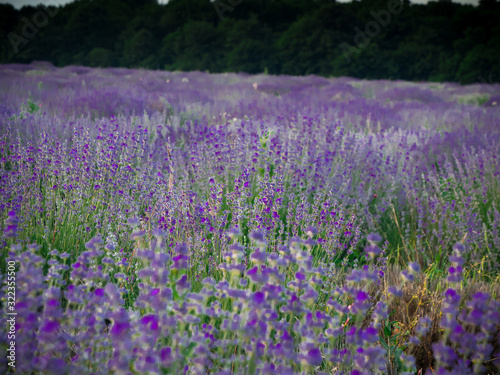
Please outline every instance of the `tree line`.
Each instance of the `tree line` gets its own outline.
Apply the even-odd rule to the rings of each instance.
[[[262,73],[295,75],[348,76],[366,79],[399,79],[415,81],[455,81],[463,83],[500,82],[500,3],[495,0],[481,0],[479,6],[468,6],[445,1],[430,2],[426,5],[415,5],[406,0],[365,0],[341,3],[330,0],[171,0],[166,4],[159,4],[154,0],[78,0],[61,7],[24,7],[18,10],[10,5],[0,4],[0,63],[28,63],[34,60],[51,61],[55,66],[80,65],[96,67],[124,67],[190,71]]]

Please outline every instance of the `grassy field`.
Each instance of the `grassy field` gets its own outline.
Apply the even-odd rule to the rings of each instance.
[[[498,266],[500,259],[500,110],[497,101],[500,85],[460,85],[332,78],[166,72],[122,69],[56,68],[44,63],[0,66],[0,184],[2,309],[0,369],[18,374],[405,374],[430,373],[443,374],[495,374],[500,370],[500,290]]]

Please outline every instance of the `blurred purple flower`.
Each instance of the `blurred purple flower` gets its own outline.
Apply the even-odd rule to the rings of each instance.
[[[413,262],[409,264],[409,268],[413,273],[417,274],[421,272],[420,264]]]
[[[306,362],[308,364],[311,366],[320,366],[323,360],[321,351],[317,348],[313,348],[308,351],[307,352],[303,357],[303,358]]]
[[[18,219],[16,214],[15,211],[9,211],[6,220],[5,218],[5,223],[6,227],[4,230],[4,234],[6,238],[14,238],[17,236],[19,219]]]
[[[259,290],[252,295],[252,300],[255,304],[260,305],[264,303],[265,301],[265,294]]]
[[[49,320],[45,322],[41,328],[41,332],[47,333],[51,333],[54,332],[59,329],[60,325],[58,321]]]
[[[372,245],[381,241],[382,241],[382,237],[378,234],[376,233],[371,233],[367,235],[367,241],[371,243]]]
[[[265,243],[265,241],[263,233],[259,230],[253,230],[251,233],[250,231],[249,238],[252,240],[261,244]]]
[[[313,238],[318,232],[317,228],[314,226],[308,226],[306,229],[306,234],[311,238]]]
[[[226,232],[227,236],[233,239],[241,234],[241,230],[240,232],[239,228],[233,227]]]
[[[140,220],[138,218],[132,217],[127,220],[127,223],[129,226],[136,227],[140,225]]]

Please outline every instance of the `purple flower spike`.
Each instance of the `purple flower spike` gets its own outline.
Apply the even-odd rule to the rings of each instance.
[[[414,280],[414,275],[407,270],[403,270],[401,273],[401,276],[404,282],[413,282]]]
[[[107,243],[104,248],[109,251],[112,251],[116,249],[114,248],[116,248],[114,244],[110,243]]]
[[[165,231],[161,230],[163,229],[157,228],[154,230],[153,231],[153,236],[154,236],[158,239],[162,238],[166,235]]]
[[[370,245],[364,248],[365,252],[372,258],[373,258],[378,255],[380,255],[382,251],[381,250],[378,246],[374,245]]]
[[[104,294],[104,289],[100,288],[97,288],[94,292],[95,295],[99,297],[102,297]]]
[[[86,245],[84,245],[86,249],[90,250],[94,250],[95,249],[94,246],[93,241],[91,240],[88,242],[84,244]]]
[[[172,349],[169,347],[163,347],[160,351],[160,359],[164,365],[171,363],[172,359]]]
[[[232,239],[235,237],[239,236],[241,233],[241,231],[237,228],[232,228],[228,230],[226,234],[228,234],[226,235]]]
[[[465,247],[460,243],[458,243],[453,246],[453,250],[458,254],[464,254],[465,250]]]
[[[9,211],[8,214],[8,218],[6,220],[7,223],[10,224],[18,224],[19,222],[19,221],[15,212],[16,211]]]
[[[139,219],[138,219],[134,217],[133,218],[129,218],[127,221],[127,223],[129,226],[136,227],[140,225],[140,223]]]
[[[112,336],[117,337],[123,336],[129,329],[130,328],[130,324],[127,322],[115,322],[110,332]]]
[[[357,294],[356,299],[357,301],[362,302],[363,302],[369,299],[369,297],[367,293],[362,291],[359,291]]]
[[[290,254],[290,248],[289,250],[288,246],[284,245],[279,245],[278,248],[278,252],[282,255],[286,255]]]
[[[191,285],[190,284],[188,280],[187,275],[182,275],[177,282],[177,288],[181,290],[189,289]]]
[[[373,244],[377,243],[381,241],[382,241],[382,237],[378,234],[376,233],[372,233],[367,236],[367,241],[368,241]]]
[[[187,268],[188,264],[187,263],[187,259],[188,257],[184,255],[179,255],[172,258],[173,262],[172,266],[170,267],[173,269],[183,269]]]
[[[255,304],[260,305],[264,303],[265,301],[265,294],[262,292],[260,291],[258,291],[254,293],[252,297],[252,300]]]
[[[389,295],[396,296],[394,297],[401,298],[403,296],[403,292],[399,289],[396,287],[389,287],[388,290]]]
[[[252,268],[247,271],[247,275],[255,275],[258,271],[258,267],[256,266]]]
[[[311,238],[315,236],[318,232],[317,228],[314,226],[308,226],[306,230],[306,234]]]
[[[146,233],[144,230],[136,230],[131,234],[131,238],[135,240],[137,240],[143,237]]]
[[[249,234],[250,239],[254,241],[262,244],[265,242],[263,233],[261,231],[255,230]]]
[[[450,288],[445,291],[444,295],[447,299],[453,303],[460,301],[460,296],[454,289]]]
[[[413,262],[409,264],[409,269],[413,272],[417,274],[421,272],[421,270],[420,265],[414,262]]]
[[[45,333],[52,333],[59,329],[60,326],[59,323],[60,322],[48,320],[50,321],[46,321],[44,325],[42,326],[41,331]]]
[[[149,324],[158,320],[158,318],[156,315],[152,314],[150,314],[143,316],[141,319],[141,325],[142,323],[145,327],[146,326]]]
[[[306,278],[304,274],[300,272],[297,272],[295,276],[297,280],[304,281]]]
[[[303,242],[304,245],[309,249],[310,249],[315,246],[316,246],[317,242],[314,240],[310,238],[304,241]]]
[[[311,365],[312,366],[320,366],[323,360],[321,351],[317,348],[312,348],[314,349],[309,350],[305,356],[303,357],[307,364]]]
[[[18,228],[17,225],[7,225],[4,231],[4,234],[6,238],[13,238],[17,237]]]
[[[16,215],[15,211],[10,211],[9,210],[7,219],[5,221],[6,228],[4,229],[4,233],[5,237],[10,238],[15,238],[17,235],[18,229],[18,225],[19,221]]]
[[[186,244],[184,243],[183,243],[176,245],[176,246],[174,250],[176,254],[181,255],[187,255],[188,253],[188,249]]]
[[[264,263],[266,261],[267,257],[267,255],[265,251],[261,252],[262,251],[254,251],[250,256],[251,261],[255,264],[259,265]]]

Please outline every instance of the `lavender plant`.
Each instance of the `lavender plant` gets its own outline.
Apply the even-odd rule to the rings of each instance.
[[[123,69],[57,68],[34,64],[1,66],[0,83],[0,211],[2,229],[0,266],[4,275],[7,264],[16,264],[16,293],[18,369],[21,373],[318,373],[413,373],[422,369],[482,373],[498,370],[498,264],[499,258],[498,107],[456,100],[470,89],[448,84],[438,89],[427,84],[304,77],[282,77],[192,73],[150,72]],[[471,293],[474,284],[486,282],[492,288]],[[416,308],[412,299],[405,301],[411,290],[420,298]],[[7,285],[4,279],[2,306],[5,310]],[[431,361],[419,354],[425,349],[433,354]],[[435,298],[434,311],[424,301]]]

